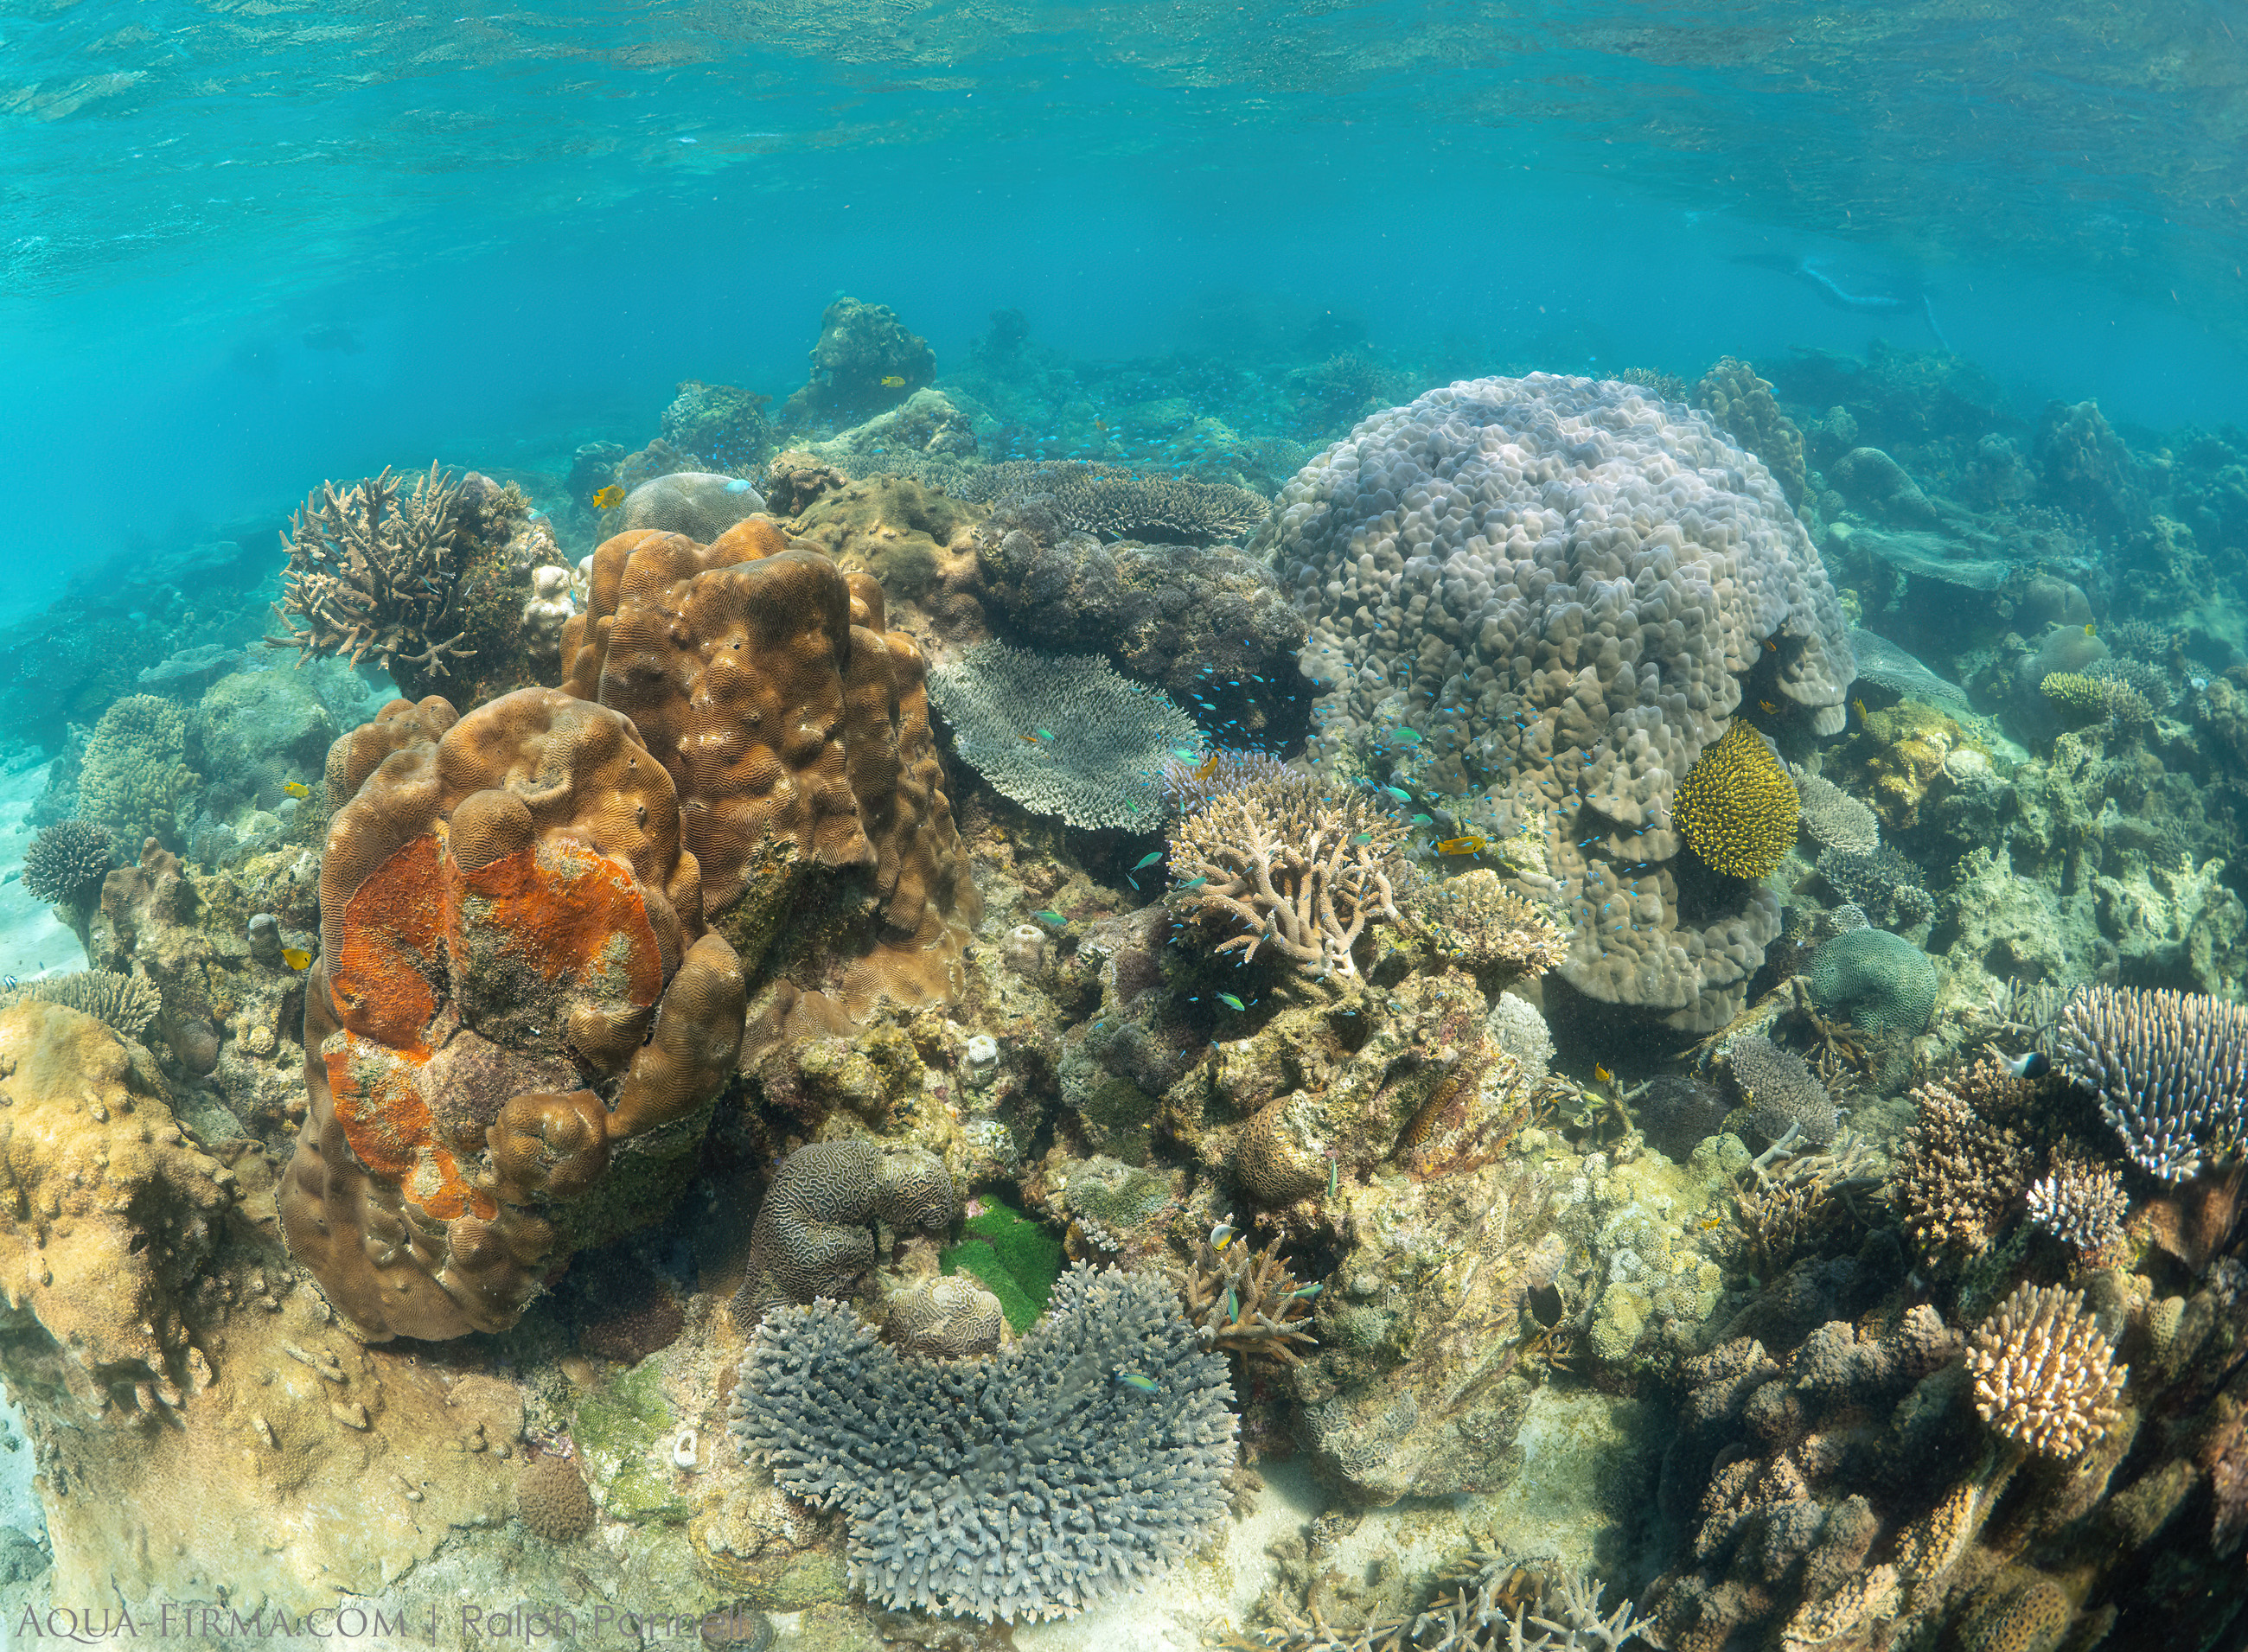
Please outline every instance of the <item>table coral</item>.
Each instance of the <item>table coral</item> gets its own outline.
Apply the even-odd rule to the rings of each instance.
[[[909,636],[888,629],[881,586],[791,540],[768,519],[751,517],[706,546],[678,535],[633,531],[609,538],[594,555],[587,610],[565,628],[562,657],[568,691],[627,716],[674,784],[707,915],[756,977],[781,976],[779,1014],[808,1025],[861,1020],[884,1000],[915,1004],[955,1000],[965,984],[959,959],[980,908],[929,725],[924,656]]]
[[[1106,539],[1203,545],[1242,540],[1265,521],[1271,509],[1264,497],[1232,484],[1196,482],[1167,476],[1142,476],[1124,468],[1091,462],[1008,461],[979,468],[961,483],[962,496],[1003,509],[1035,497],[1045,504],[1065,530],[1087,532]]]
[[[732,948],[702,930],[699,871],[681,844],[679,812],[668,777],[624,716],[553,689],[523,689],[452,721],[449,707],[393,708],[387,731],[331,752],[330,776],[347,777],[375,744],[400,742],[333,816],[321,875],[321,959],[307,981],[305,1043],[311,1108],[279,1203],[287,1240],[338,1306],[371,1337],[398,1333],[435,1339],[511,1325],[556,1255],[613,1228],[679,1180],[682,1124],[709,1103],[734,1066],[745,993]],[[434,742],[415,728],[449,723]]]
[[[1777,898],[1753,885],[1681,908],[1674,791],[1743,702],[1744,679],[1812,734],[1839,732],[1854,672],[1842,614],[1817,554],[1767,470],[1706,422],[1623,384],[1536,374],[1462,382],[1365,422],[1291,482],[1258,545],[1269,550],[1313,628],[1303,667],[1322,686],[1315,757],[1337,763],[1361,744],[1392,696],[1417,705],[1415,785],[1449,800],[1488,839],[1510,840],[1526,820],[1546,834],[1547,887],[1576,924],[1564,979],[1588,997],[1657,1011],[1683,1030],[1710,1031],[1730,1021],[1780,922]]]

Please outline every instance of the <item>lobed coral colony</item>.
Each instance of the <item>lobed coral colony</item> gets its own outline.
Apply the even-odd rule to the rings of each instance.
[[[22,883],[77,934],[86,963],[0,992],[0,1151],[15,1197],[0,1228],[0,1369],[31,1442],[48,1546],[24,1563],[60,1600],[216,1599],[294,1615],[363,1596],[450,1611],[467,1589],[625,1600],[653,1587],[712,1645],[992,1646],[1035,1619],[1084,1616],[1084,1642],[1335,1652],[2237,1646],[2248,1630],[2248,1010],[2233,797],[2248,783],[2248,667],[2178,546],[2248,556],[2230,449],[2143,464],[2089,406],[2051,413],[2025,451],[1951,358],[1806,359],[1786,370],[1427,380],[1352,354],[1285,382],[1350,430],[1321,449],[1245,441],[1211,415],[1165,467],[1018,451],[990,409],[1070,421],[1009,313],[958,384],[887,306],[830,305],[805,387],[787,401],[689,381],[643,449],[588,442],[559,475],[326,483],[296,517],[278,608],[296,664],[182,648],[99,701],[50,777]]]

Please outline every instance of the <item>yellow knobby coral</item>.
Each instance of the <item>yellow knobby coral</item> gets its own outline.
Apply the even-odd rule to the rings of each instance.
[[[1745,723],[1736,719],[1717,742],[1704,751],[1676,792],[1672,813],[1691,848],[1708,865],[1724,874],[1746,879],[1760,878],[1773,871],[1795,841],[1800,803],[1793,783],[1765,739]]]

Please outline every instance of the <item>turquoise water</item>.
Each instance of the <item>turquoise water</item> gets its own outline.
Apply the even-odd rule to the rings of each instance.
[[[891,304],[953,368],[994,307],[1020,307],[1038,342],[1080,360],[1209,353],[1274,369],[1324,353],[1316,329],[1448,372],[1661,366],[1691,378],[1717,355],[1934,344],[1921,312],[1858,314],[1743,255],[1812,256],[1865,288],[1926,289],[1943,338],[2024,400],[2097,398],[2109,416],[2155,429],[2240,418],[2244,355],[2238,132],[2248,64],[2221,7],[1902,6],[1806,22],[1796,6],[558,6],[489,13],[395,5],[13,6],[0,39],[8,168],[0,200],[0,370],[11,391],[17,536],[41,553],[10,593],[17,607],[50,594],[66,570],[123,549],[187,542],[285,504],[312,482],[434,451],[470,464],[594,433],[636,442],[681,378],[787,392],[833,293]]]

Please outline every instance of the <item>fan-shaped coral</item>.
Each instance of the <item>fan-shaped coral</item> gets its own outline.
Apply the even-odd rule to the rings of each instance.
[[[1705,750],[1676,790],[1672,808],[1680,829],[1695,852],[1707,865],[1731,876],[1753,880],[1769,874],[1793,845],[1800,815],[1796,788],[1766,741],[1750,725],[1736,720],[1716,744]]]
[[[776,1310],[759,1328],[745,1358],[730,1419],[745,1456],[769,1466],[784,1491],[849,1518],[852,1577],[875,1604],[893,1609],[929,1609],[990,1620],[1061,1617],[1148,1579],[1190,1549],[1225,1506],[1222,1477],[1232,1463],[1234,1422],[1223,1358],[1203,1348],[1162,1281],[1077,1267],[1057,1281],[1050,1313],[1014,1347],[974,1361],[900,1361],[849,1308],[830,1301]]]

